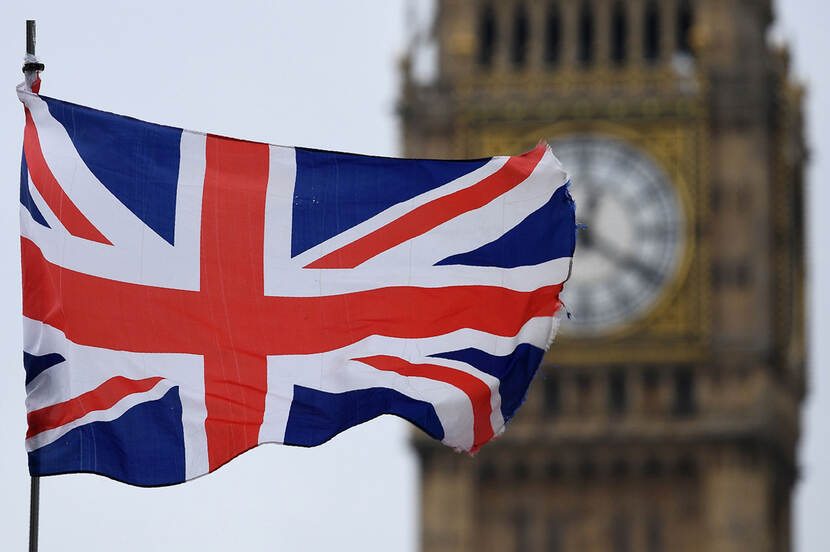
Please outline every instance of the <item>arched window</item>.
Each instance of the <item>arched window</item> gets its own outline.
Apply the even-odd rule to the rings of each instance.
[[[691,31],[693,24],[693,14],[689,0],[683,0],[678,8],[676,24],[677,42],[677,49],[680,53],[692,55],[691,40]]]
[[[544,381],[544,397],[543,408],[545,416],[549,417],[553,417],[560,414],[562,405],[561,396],[561,391],[559,378],[557,374],[548,374]]]
[[[621,370],[609,373],[608,388],[608,405],[609,409],[612,414],[619,415],[625,412],[627,404],[626,381],[624,372]]]
[[[511,45],[511,60],[515,67],[519,68],[524,66],[527,58],[527,47],[529,36],[529,26],[527,12],[523,3],[516,6],[514,15]]]
[[[617,0],[614,5],[611,17],[611,59],[614,64],[621,65],[626,61],[627,53],[627,20],[626,16],[625,5],[622,0]]]
[[[560,53],[561,31],[561,18],[557,3],[551,3],[548,7],[545,26],[545,40],[544,59],[546,64],[550,66],[554,65],[559,61]]]
[[[479,64],[485,67],[491,67],[495,52],[497,31],[495,14],[492,5],[487,4],[482,10],[479,25],[479,45],[478,58]]]
[[[692,371],[688,369],[678,369],[674,375],[674,395],[673,414],[678,417],[685,417],[694,414],[696,410],[694,383],[694,375]]]
[[[645,9],[643,30],[644,34],[643,39],[644,56],[647,61],[654,62],[659,58],[660,50],[660,26],[659,13],[657,4],[654,0],[650,0],[646,5]]]
[[[590,6],[588,2],[583,2],[579,15],[578,25],[579,33],[579,38],[577,56],[579,63],[584,66],[588,65],[593,61],[594,51],[594,21]]]

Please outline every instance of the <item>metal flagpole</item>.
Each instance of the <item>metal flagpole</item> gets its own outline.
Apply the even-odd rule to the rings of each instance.
[[[36,59],[35,55],[36,33],[36,25],[34,20],[26,20],[26,56],[23,69],[27,86],[31,87],[32,83],[37,79],[37,73],[46,67]],[[39,518],[40,477],[31,475],[30,498],[29,539],[29,552],[37,552],[38,548]]]
[[[30,512],[29,535],[29,552],[37,552],[38,548],[39,505],[39,490],[40,486],[39,482],[40,478],[37,476],[31,476],[30,499]]]
[[[36,24],[35,20],[26,20],[26,56],[23,68],[23,73],[28,77],[33,74],[36,76],[37,72],[45,70],[44,64],[39,62],[35,56],[36,34]]]

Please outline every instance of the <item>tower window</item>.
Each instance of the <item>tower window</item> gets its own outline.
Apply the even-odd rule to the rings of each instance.
[[[608,391],[608,402],[609,410],[614,414],[620,414],[624,412],[627,406],[626,385],[625,377],[624,373],[620,371],[616,371],[609,374]]]
[[[515,480],[520,482],[525,481],[528,477],[530,473],[530,469],[526,463],[520,461],[513,466],[513,475]]]
[[[621,65],[626,61],[627,53],[627,22],[624,3],[618,0],[614,5],[611,20],[611,59],[614,64]]]
[[[618,459],[613,462],[611,470],[612,475],[616,478],[623,479],[627,477],[629,473],[629,466],[627,461],[623,459]]]
[[[495,466],[492,462],[483,462],[479,467],[478,476],[479,482],[485,484],[493,482],[497,479],[497,470]]]
[[[586,1],[582,6],[579,17],[578,30],[579,28],[579,38],[577,56],[579,63],[584,66],[588,65],[593,61],[594,51],[594,19],[589,5]]]
[[[495,52],[497,32],[495,14],[492,6],[487,4],[482,11],[479,28],[479,53],[478,58],[479,64],[485,67],[489,67],[492,65]]]
[[[643,474],[648,477],[659,477],[663,472],[663,465],[658,459],[654,457],[649,457],[645,462],[643,466]]]
[[[695,411],[694,384],[694,379],[691,370],[678,370],[674,375],[674,403],[673,412],[675,416],[682,417],[692,415]]]
[[[561,411],[561,389],[558,375],[551,374],[547,376],[544,382],[544,414],[548,417],[552,417],[558,415]]]
[[[643,29],[644,33],[643,40],[644,56],[647,61],[654,62],[659,58],[660,50],[660,24],[658,7],[656,2],[652,0],[646,4]]]
[[[659,408],[660,400],[660,396],[659,389],[660,385],[659,376],[657,370],[651,367],[644,369],[643,376],[643,407],[648,411],[654,412]]]
[[[523,4],[519,4],[516,8],[515,12],[511,45],[511,58],[515,67],[520,68],[525,65],[527,57],[527,47],[529,36],[529,26],[527,12]]]
[[[696,476],[697,472],[697,468],[694,459],[688,456],[683,456],[677,463],[676,469],[677,473],[680,477],[687,478],[692,478]]]
[[[592,385],[592,381],[589,375],[583,373],[577,375],[576,380],[577,393],[579,410],[583,413],[587,412],[591,405]]]
[[[677,48],[680,53],[688,54],[692,54],[691,41],[691,32],[693,24],[693,16],[691,6],[689,0],[683,0],[680,5],[677,14],[676,28],[677,38]]]
[[[559,479],[562,475],[563,470],[561,465],[557,461],[552,461],[547,465],[546,469],[546,473],[549,478],[554,480]]]
[[[580,464],[578,470],[579,476],[584,480],[591,480],[595,477],[597,473],[597,469],[595,464],[589,459],[584,459]]]
[[[554,65],[559,61],[561,34],[561,20],[558,7],[554,2],[548,6],[545,27],[545,46],[544,55],[545,63],[550,66]]]

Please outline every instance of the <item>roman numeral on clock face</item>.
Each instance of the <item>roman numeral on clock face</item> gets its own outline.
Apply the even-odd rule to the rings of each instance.
[[[644,315],[655,302],[676,271],[684,250],[684,216],[674,185],[653,158],[637,148],[617,139],[591,134],[569,136],[551,141],[551,147],[571,176],[571,191],[576,202],[576,218],[585,228],[579,232],[571,280],[566,284],[562,297],[574,316],[572,323],[564,328],[564,332],[579,336],[599,335],[616,329]]]

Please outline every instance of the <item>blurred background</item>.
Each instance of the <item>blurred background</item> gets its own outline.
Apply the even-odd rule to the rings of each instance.
[[[552,349],[524,407],[504,436],[471,460],[447,452],[427,439],[417,439],[422,478],[422,541],[424,550],[657,551],[790,550],[792,493],[799,471],[800,410],[806,389],[804,174],[807,157],[803,129],[803,87],[792,79],[788,49],[767,40],[773,15],[771,2],[725,2],[721,0],[496,2],[440,1],[432,33],[438,74],[423,84],[406,72],[401,113],[406,155],[472,157],[527,150],[544,137],[571,174],[580,230],[572,277],[562,297],[572,315]]]
[[[819,368],[826,358],[827,254],[821,246],[827,227],[820,210],[830,199],[821,185],[828,168],[830,86],[821,55],[830,45],[821,28],[830,8],[807,0],[525,0],[237,2],[232,9],[193,2],[165,3],[149,0],[142,3],[45,2],[2,7],[4,86],[0,158],[12,194],[0,209],[0,280],[2,380],[0,387],[0,542],[11,551],[25,548],[28,510],[23,372],[20,368],[20,307],[16,198],[23,120],[14,92],[24,49],[24,19],[38,19],[38,53],[46,63],[43,94],[151,121],[260,141],[375,154],[420,157],[471,157],[520,153],[547,139],[572,175],[580,232],[573,277],[563,298],[572,316],[549,353],[527,401],[504,436],[471,459],[416,436],[398,419],[377,419],[312,450],[262,446],[203,479],[168,489],[137,489],[89,475],[56,476],[42,481],[41,550],[282,549],[570,551],[755,550],[826,550],[830,542],[823,525],[830,480],[830,441],[821,424],[830,414],[830,380]]]

